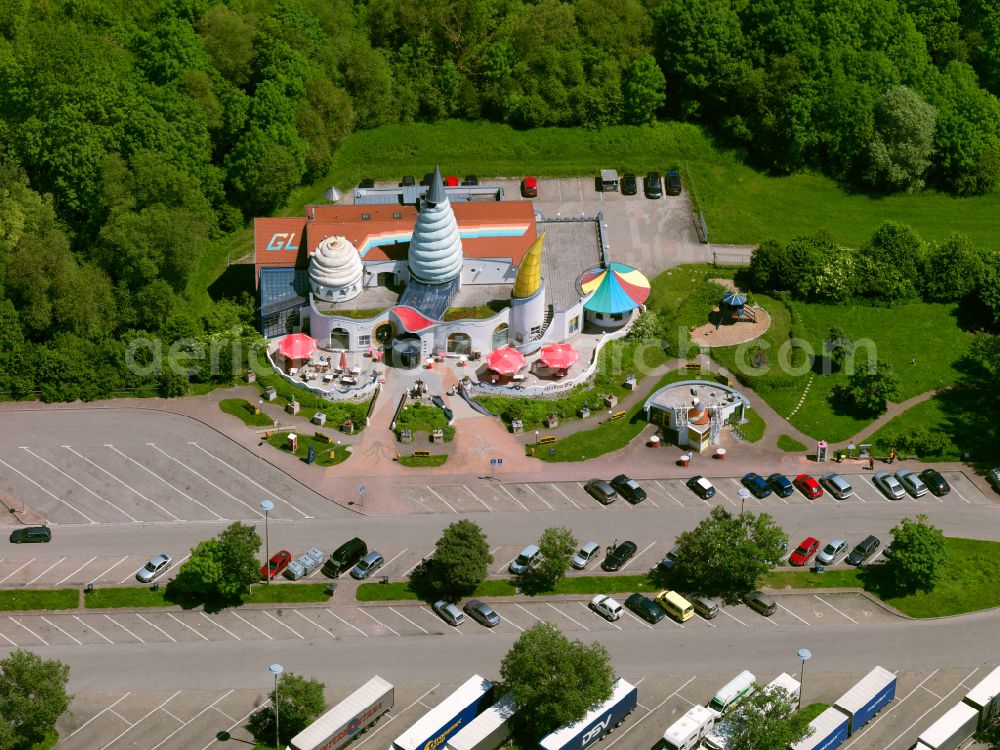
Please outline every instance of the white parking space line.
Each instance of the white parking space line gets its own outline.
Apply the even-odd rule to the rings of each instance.
[[[510,559],[507,563],[497,570],[496,569],[495,574],[500,574],[509,569],[510,564],[516,559],[516,555],[515,557]]]
[[[115,620],[105,613],[104,616],[106,619],[119,627],[131,636],[141,643],[145,644],[145,641],[119,622]]]
[[[400,636],[398,632],[389,626],[383,623],[368,612],[364,609],[359,608],[359,611],[367,616],[379,625],[384,627],[395,635]]]
[[[530,491],[550,509],[548,510],[554,510],[553,506],[549,503],[529,484],[523,485]]]
[[[166,706],[171,700],[183,691],[177,691],[157,707],[151,710],[145,715],[130,725],[128,729],[127,729],[101,748],[101,750],[105,750],[109,747],[114,744],[126,734],[134,727],[142,722],[147,718],[157,711]]]
[[[137,524],[139,521],[130,514],[107,499],[99,495],[70,475],[46,459],[35,453],[29,448],[25,446],[18,446],[23,450],[35,458],[48,466],[77,485],[85,491],[97,499],[107,504]]]
[[[168,573],[180,565],[190,557],[190,552],[179,559],[174,560],[170,566],[163,572],[163,576]]]
[[[145,563],[141,566],[121,581],[120,580],[119,584],[123,584],[128,582],[137,576],[140,571],[145,567]]]
[[[552,487],[567,500],[577,509],[582,509],[579,505],[556,485],[551,483],[548,485]]]
[[[200,615],[217,627],[221,629],[228,634],[238,641],[242,641],[242,639],[234,633],[220,624],[217,620],[210,617],[205,613],[201,611]]]
[[[171,641],[171,642],[176,643],[176,639],[174,638],[168,633],[158,626],[151,622],[140,614],[136,613],[136,617],[157,630]]]
[[[430,633],[426,629],[404,615],[393,607],[391,606],[387,608],[395,613],[395,614],[420,630],[425,634]],[[437,619],[432,610],[431,614]]]
[[[105,469],[90,459],[76,451],[68,445],[61,446],[80,458],[86,461],[125,487],[139,497],[160,509],[160,510],[173,519],[179,521],[181,519],[166,508],[155,501],[147,497],[142,493],[131,486],[115,475]]]
[[[248,712],[245,716],[238,720],[233,722],[226,732],[231,732],[236,727],[248,719],[250,715],[271,703],[271,700],[265,700],[260,706],[256,706]],[[215,737],[207,744],[201,750],[208,750],[219,741]],[[216,710],[222,713],[217,707]]]
[[[12,617],[8,616],[9,620],[23,629],[46,646],[50,645],[46,640],[39,635],[35,633],[29,628],[17,620]]]
[[[299,638],[304,640],[303,636],[293,629],[286,623],[276,617],[266,610],[262,610],[264,614],[287,629]]]
[[[66,737],[67,740],[79,732],[106,712],[111,711],[112,709],[131,695],[131,690],[124,695],[112,704],[93,716]]]
[[[361,747],[376,736],[384,728],[401,715],[406,713],[410,709],[418,705],[427,708],[425,704],[421,701],[439,687],[441,683],[438,683],[415,700],[406,708],[394,713],[387,721],[379,722],[379,726],[369,733],[369,736],[357,744],[357,747]]]
[[[626,608],[625,613],[637,622],[647,627],[647,629],[653,629],[653,626],[638,616],[630,610]]]
[[[0,633],[0,638],[2,638],[16,648],[18,647],[18,644],[12,640],[2,633]]]
[[[305,513],[289,501],[276,493],[260,484],[251,477],[217,456],[206,450],[196,442],[189,441],[189,444],[194,446],[203,452],[242,476],[248,481],[272,497],[284,503],[300,514],[304,518],[308,519],[314,517]]]
[[[87,583],[93,583],[97,581],[116,567],[127,560],[129,556],[125,556],[106,570],[94,578]]]
[[[209,639],[199,631],[195,629],[175,616],[171,613],[167,612],[167,616],[174,620],[204,640],[209,642]]]
[[[501,617],[502,621],[506,622],[511,625],[518,629],[520,632],[524,632],[524,628],[523,628],[511,620],[502,616]]]
[[[307,617],[299,610],[292,610],[312,626],[320,630],[333,639],[337,640],[336,635],[325,628],[322,627]]]
[[[139,467],[182,496],[206,510],[221,521],[229,520],[224,518],[210,508],[181,490],[169,482],[158,474],[121,451],[112,444],[104,444],[109,448]]]
[[[697,677],[691,677],[682,685],[669,695],[659,704],[651,709],[648,709],[647,713],[630,724],[625,730],[618,734],[608,743],[608,747],[612,747],[625,737],[630,731],[636,727],[647,718],[664,706],[673,696],[683,697],[678,694]]]
[[[64,583],[82,570],[95,560],[98,558],[95,556],[83,564],[78,568],[64,578],[58,581],[56,585],[60,585]]]
[[[385,570],[385,569],[389,567],[392,563],[407,551],[408,551],[408,548],[404,548],[404,550],[400,552],[385,563],[382,567],[383,575]]]
[[[352,628],[359,633],[364,637],[368,637],[368,634],[356,626],[340,617],[334,612],[328,608],[324,608],[327,612],[344,624]]]
[[[750,627],[746,623],[741,620],[730,613],[724,608],[720,607],[721,612],[737,622],[741,625],[745,627]]]
[[[956,487],[952,486],[951,488],[960,499],[964,502],[968,504],[971,504],[969,500],[968,500],[958,491]]]
[[[591,630],[587,626],[573,618],[570,615],[556,607],[550,603],[546,603],[548,607],[570,620],[588,632]],[[590,611],[586,604],[579,602],[588,611]]]
[[[95,524],[96,522],[77,508],[70,504],[47,489],[34,480],[6,462],[0,459],[0,464],[2,464],[43,491],[43,492],[64,505],[87,520],[91,524]]]
[[[939,701],[944,700],[943,698],[924,686],[922,686],[921,689],[938,699]]]
[[[475,494],[468,486],[463,484],[462,487],[474,498],[478,501],[490,512],[494,512],[492,508],[484,501]]]
[[[641,551],[636,554],[631,558],[622,566],[621,570],[623,571],[633,562],[640,557],[658,542],[652,542],[645,548]]]
[[[172,737],[198,718],[207,711],[211,710],[220,702],[230,695],[235,690],[231,689],[211,704],[203,709],[190,719],[186,721],[184,721],[174,716],[177,721],[182,722],[180,726],[168,735],[159,743],[149,750],[156,750],[169,740]]]
[[[457,510],[450,504],[446,500],[431,487],[429,485],[425,485],[430,492],[453,512],[457,514]]]
[[[0,584],[4,582],[25,567],[33,562],[38,558],[32,558],[24,563],[6,576],[0,580]]]
[[[234,500],[250,510],[259,517],[263,517],[264,514],[259,507],[253,506],[229,492],[222,487],[212,481],[186,463],[167,453],[153,443],[146,443],[146,445],[153,448],[171,460],[180,465],[228,497]]]
[[[92,623],[88,623],[83,621],[79,616],[73,615],[74,619],[78,621],[85,629],[89,629],[97,635],[105,640],[109,645],[114,645],[116,643],[95,628]]]
[[[812,624],[792,612],[780,603],[777,603],[778,607],[790,614],[801,622],[808,626]],[[770,618],[766,618],[769,620],[770,622]]]
[[[683,503],[681,502],[669,492],[665,486],[658,480],[654,480],[654,482],[660,489],[669,498],[683,508]]]
[[[261,634],[269,640],[273,640],[272,636],[267,633],[251,623],[247,620],[235,612],[229,612],[235,617]]]
[[[498,486],[513,500],[519,505],[521,506],[523,510],[528,511],[528,508],[511,493],[506,488],[503,484],[499,484]]]
[[[890,742],[885,746],[884,750],[886,750],[898,741],[915,726],[924,719],[925,716],[937,708],[943,702],[956,691],[960,689],[960,683],[953,688],[933,706],[929,708],[900,733]],[[963,680],[972,676],[980,668],[977,667],[968,675]]]
[[[836,612],[849,620],[855,624],[859,623],[854,619],[839,609],[835,607],[829,602],[822,598],[818,595],[814,595],[814,599],[815,598],[825,604]]]
[[[543,622],[543,620],[535,615],[531,612],[519,604],[515,603],[515,607],[516,606],[530,616],[539,622]]]

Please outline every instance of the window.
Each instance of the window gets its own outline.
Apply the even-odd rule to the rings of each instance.
[[[394,220],[395,219],[401,219],[403,215],[399,212],[394,212],[392,216]]]
[[[358,335],[358,344],[361,348],[365,347],[369,347],[371,344],[371,334]]]
[[[471,355],[471,337],[467,334],[460,332],[449,334],[447,341],[447,352],[459,355]]]
[[[492,336],[492,348],[495,349],[500,348],[508,344],[509,336],[508,325],[505,323],[500,323],[494,330]]]
[[[617,321],[621,321],[623,318],[623,314],[621,313],[614,313],[610,316],[612,320]]]
[[[570,334],[574,333],[578,331],[580,326],[580,318],[581,317],[577,316],[570,320],[569,331]]]
[[[370,220],[371,218],[371,214],[369,213],[362,213],[361,217],[363,221],[364,220]]]

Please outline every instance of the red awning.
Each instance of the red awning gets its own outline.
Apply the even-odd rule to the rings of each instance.
[[[286,335],[279,345],[278,350],[286,359],[308,359],[317,349],[317,344],[316,340],[306,334],[298,333]]]
[[[543,365],[549,368],[560,369],[567,369],[577,362],[579,354],[575,348],[568,344],[562,343],[546,345],[540,349],[540,360]]]
[[[519,352],[509,346],[505,346],[491,352],[486,359],[488,367],[495,372],[502,375],[513,375],[522,369],[526,364],[524,356]]]

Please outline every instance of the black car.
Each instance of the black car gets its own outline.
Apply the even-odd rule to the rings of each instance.
[[[682,190],[681,178],[677,170],[670,170],[665,177],[666,190],[667,194],[673,196],[680,195]]]
[[[665,611],[652,600],[639,593],[635,593],[626,598],[625,605],[638,616],[650,623],[655,624],[665,617]]]
[[[478,186],[479,184],[478,177],[475,175],[466,175],[462,183],[465,186]]]
[[[51,532],[50,528],[43,526],[35,526],[33,527],[24,527],[13,530],[10,535],[9,540],[12,543],[45,543],[51,541]]]
[[[917,475],[924,483],[932,494],[939,497],[950,493],[950,485],[940,473],[933,469],[926,469]]]
[[[432,395],[431,398],[433,404],[442,410],[449,424],[452,422],[454,417],[453,412],[450,408],[445,405],[443,398],[438,395]]]
[[[601,565],[602,569],[609,572],[617,571],[637,552],[637,545],[631,541],[624,541],[609,551]]]
[[[360,182],[358,187],[362,189],[375,188],[375,183],[372,178],[363,178]]]
[[[610,483],[615,490],[630,503],[636,504],[646,499],[647,495],[646,491],[634,480],[623,474],[620,474],[613,478]]]
[[[401,186],[406,187],[412,187],[416,185],[415,178],[411,175],[405,175],[402,179]]]
[[[767,481],[759,475],[753,472],[748,472],[742,477],[741,482],[756,498],[761,499],[770,496],[772,490]]]
[[[658,172],[649,172],[644,179],[644,191],[647,198],[654,199],[658,199],[662,197],[662,185],[660,176]]]
[[[631,173],[625,173],[620,180],[620,190],[623,195],[637,195],[637,176]]]
[[[434,173],[426,173],[421,181],[420,185],[430,187],[433,183],[434,179]],[[442,176],[442,186],[444,183],[444,179]]]
[[[876,553],[881,545],[880,540],[872,535],[870,535],[856,546],[847,557],[845,562],[849,564],[859,566]]]
[[[707,500],[715,495],[716,490],[710,481],[697,474],[686,482],[687,487],[704,500]]]
[[[779,473],[775,473],[768,476],[767,481],[768,484],[777,496],[782,498],[790,496],[794,491],[794,487],[791,481],[783,475]]]

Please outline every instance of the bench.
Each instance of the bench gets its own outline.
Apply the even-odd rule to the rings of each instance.
[[[557,440],[556,436],[550,436],[544,436],[539,439],[539,444],[549,444],[553,443]]]
[[[627,412],[625,410],[621,410],[613,413],[610,418],[612,421],[617,420],[625,416]]]
[[[428,458],[431,456],[431,452],[427,450],[417,450],[412,453],[412,457],[419,458]]]

